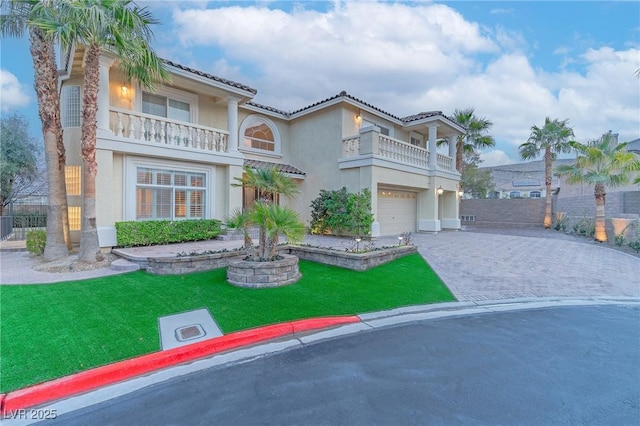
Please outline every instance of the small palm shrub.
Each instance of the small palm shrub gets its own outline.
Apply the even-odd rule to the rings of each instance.
[[[46,242],[46,231],[42,230],[32,230],[27,233],[26,240],[26,247],[29,252],[38,256],[43,254],[45,248]]]

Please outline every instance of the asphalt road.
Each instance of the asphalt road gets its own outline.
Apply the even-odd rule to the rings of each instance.
[[[243,363],[217,367],[180,377],[95,405],[62,415],[43,424],[82,425],[86,424],[141,425],[195,424],[236,425],[263,424],[374,424],[387,425],[410,424],[595,424],[638,425],[640,417],[640,307],[589,306],[544,308],[429,320],[361,333],[319,343]]]

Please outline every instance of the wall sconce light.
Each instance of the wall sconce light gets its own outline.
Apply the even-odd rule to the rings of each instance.
[[[442,195],[444,192],[444,190],[440,185],[437,189],[437,193],[438,195]]]
[[[358,123],[361,119],[362,118],[360,112],[358,112],[355,116],[356,123],[357,121]]]
[[[464,196],[464,191],[462,187],[460,186],[458,190],[458,193],[461,198]]]
[[[128,94],[128,90],[129,90],[126,84],[124,83],[122,83],[121,88],[121,93],[124,97],[125,96]]]

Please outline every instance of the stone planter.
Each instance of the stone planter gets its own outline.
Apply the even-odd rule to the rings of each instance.
[[[297,282],[301,277],[298,264],[298,257],[286,254],[280,254],[284,259],[276,261],[266,262],[255,262],[243,260],[239,260],[231,261],[227,268],[227,281],[234,286],[254,288],[263,288],[283,286]]]

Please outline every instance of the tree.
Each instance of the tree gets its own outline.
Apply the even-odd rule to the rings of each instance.
[[[470,107],[462,110],[455,109],[453,117],[454,121],[466,130],[466,134],[458,136],[456,142],[456,170],[462,173],[463,165],[463,155],[474,152],[478,149],[486,148],[495,146],[495,141],[493,137],[487,134],[493,123],[489,120],[485,118],[479,118],[474,115],[474,108]]]
[[[546,116],[544,127],[539,127],[535,125],[531,127],[531,133],[527,142],[520,145],[519,150],[522,159],[527,160],[533,159],[543,153],[545,168],[545,181],[546,191],[545,208],[544,227],[548,229],[552,227],[552,212],[551,185],[553,164],[558,154],[571,152],[570,138],[574,137],[574,133],[572,129],[567,126],[569,120],[561,120],[556,119],[552,120]]]
[[[65,258],[71,248],[66,191],[64,176],[66,160],[60,116],[60,104],[58,88],[58,78],[55,54],[54,37],[46,35],[41,29],[29,24],[29,20],[35,18],[35,14],[47,12],[55,5],[50,1],[12,1],[3,3],[3,13],[0,19],[0,26],[3,36],[21,36],[27,28],[30,36],[30,51],[34,67],[34,86],[36,91],[40,118],[42,126],[48,186],[47,193],[47,210],[46,243],[43,255],[45,262]],[[36,4],[40,7],[35,10]]]
[[[245,166],[243,177],[234,179],[238,182],[231,186],[253,188],[258,192],[258,199],[249,211],[243,212],[236,210],[228,220],[227,225],[242,229],[245,237],[245,248],[249,251],[248,260],[264,261],[275,260],[275,250],[281,233],[291,241],[298,241],[304,234],[304,226],[299,220],[296,211],[288,207],[284,207],[277,204],[278,195],[291,196],[297,195],[299,191],[294,180],[279,172],[276,167],[255,169]],[[249,236],[248,229],[252,226],[257,226],[259,230],[259,242],[257,250],[254,250],[254,245]]]
[[[8,204],[17,198],[22,187],[27,186],[37,178],[37,159],[35,154],[38,150],[36,140],[29,135],[27,122],[24,116],[16,114],[0,118],[0,215]]]
[[[594,186],[594,193],[596,205],[594,240],[603,242],[607,241],[605,221],[606,187],[615,187],[628,184],[632,179],[633,174],[640,170],[640,159],[636,154],[626,151],[627,142],[616,144],[610,131],[598,140],[584,145],[574,141],[569,144],[579,153],[574,164],[560,166],[555,170],[561,175],[567,175],[567,183],[579,183],[583,182]]]
[[[83,195],[81,240],[78,257],[80,261],[93,262],[102,259],[96,226],[95,181],[97,173],[96,150],[97,128],[97,101],[99,85],[99,75],[100,57],[103,50],[107,50],[120,60],[120,67],[128,79],[137,79],[143,86],[153,89],[154,84],[160,81],[167,81],[169,77],[166,67],[149,45],[151,34],[149,25],[157,23],[145,8],[139,8],[129,0],[63,0],[55,2],[56,8],[48,8],[45,3],[39,3],[35,6],[30,23],[41,30],[48,36],[58,38],[65,49],[74,44],[81,44],[85,46],[81,137],[81,153],[83,161]]]
[[[494,190],[495,186],[491,170],[487,169],[480,169],[479,165],[482,161],[476,151],[471,153],[465,153],[463,160],[463,167],[461,173],[461,184],[465,192],[471,194],[473,197],[486,198],[489,192]]]

